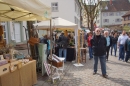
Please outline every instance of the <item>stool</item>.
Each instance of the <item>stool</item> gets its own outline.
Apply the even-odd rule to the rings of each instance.
[[[84,60],[86,64],[86,50],[87,52],[86,48],[80,48],[81,52],[81,57],[83,63]],[[84,56],[85,56],[85,57],[84,58]]]

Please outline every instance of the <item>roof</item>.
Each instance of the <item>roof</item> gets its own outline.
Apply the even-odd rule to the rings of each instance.
[[[130,9],[130,2],[127,0],[113,0],[111,5],[110,2],[111,1],[102,1],[101,4],[103,7],[103,8],[107,8],[106,7],[109,9],[103,9],[102,12],[110,12],[123,11],[129,11]],[[103,6],[103,5],[104,5],[105,6]]]
[[[122,17],[129,16],[130,15],[130,11],[127,12],[127,13],[122,16]]]

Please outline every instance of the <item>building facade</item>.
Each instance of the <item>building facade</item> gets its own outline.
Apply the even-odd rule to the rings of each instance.
[[[25,29],[24,30],[23,26],[27,27],[27,25],[25,21],[21,22],[17,22],[19,21],[15,22],[1,22],[2,27],[3,25],[4,33],[3,38],[5,39],[6,43],[6,44],[17,43],[26,42],[26,38]]]
[[[123,20],[122,24],[123,24],[124,27],[126,25],[130,27],[130,11],[129,11],[124,15],[122,16]]]
[[[47,2],[44,3],[47,4],[49,6],[51,6],[52,12],[52,18],[59,17],[60,17],[67,20],[76,24],[80,27],[81,26],[80,22],[80,18],[81,14],[80,15],[81,7],[79,1],[80,0],[42,0]]]
[[[105,27],[117,25],[121,25],[123,20],[122,16],[127,12],[130,10],[130,4],[129,0],[112,0],[112,2],[110,5],[110,1],[102,1],[102,4],[101,5],[105,4],[104,5],[106,6],[101,6],[103,7],[99,9],[99,14],[97,18],[96,23],[98,27]]]

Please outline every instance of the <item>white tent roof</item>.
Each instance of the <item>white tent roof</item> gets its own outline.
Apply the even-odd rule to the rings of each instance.
[[[52,18],[51,17],[51,11],[49,6],[46,6],[42,0],[0,0],[1,1],[5,2],[9,4],[13,5],[26,10],[33,13],[38,15],[41,16],[46,17],[48,19]]]
[[[73,29],[77,28],[77,24],[75,24],[67,20],[60,18],[54,18],[56,19],[52,19],[52,26],[56,28],[66,28]],[[50,21],[44,21],[34,24],[34,26],[37,26],[37,29],[42,29],[40,30],[44,29],[43,30],[47,28],[50,28]]]

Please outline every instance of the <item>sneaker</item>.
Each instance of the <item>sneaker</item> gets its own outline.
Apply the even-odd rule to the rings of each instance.
[[[108,75],[101,75],[105,78],[108,78]]]
[[[93,75],[98,74],[95,72],[93,72]]]

